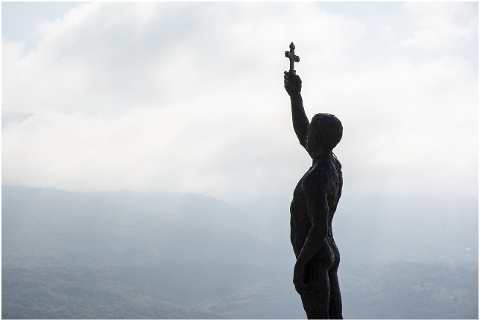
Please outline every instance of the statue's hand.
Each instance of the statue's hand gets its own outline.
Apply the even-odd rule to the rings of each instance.
[[[299,94],[301,90],[302,82],[299,76],[295,74],[285,71],[284,74],[284,86],[287,92],[290,96],[297,94]]]
[[[308,288],[308,285],[303,282],[303,267],[296,264],[295,263],[294,272],[293,282],[296,290],[301,296],[301,294],[306,292]]]

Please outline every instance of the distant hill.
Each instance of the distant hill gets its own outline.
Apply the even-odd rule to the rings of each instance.
[[[340,249],[343,262],[360,263],[382,263],[400,261],[423,262],[478,262],[478,197],[448,193],[442,193],[432,194],[426,193],[422,195],[346,195],[341,199],[334,221],[334,233],[336,242]]]
[[[81,193],[48,188],[33,188],[2,186],[2,317],[9,319],[255,319],[300,319],[305,317],[300,298],[292,286],[293,253],[288,242],[288,208],[258,205],[247,210],[206,196],[174,193],[140,193],[124,191]],[[478,203],[475,197],[448,195],[416,198],[411,196],[369,197],[343,197],[334,220],[334,234],[342,255],[339,276],[345,318],[364,319],[389,318],[410,319],[478,319]],[[256,226],[262,215],[271,218],[267,228]]]
[[[50,188],[31,188],[3,186],[2,219],[3,250],[2,257],[4,266],[12,265],[26,267],[33,266],[115,264],[154,264],[168,260],[215,261],[272,265],[279,262],[287,262],[294,259],[293,254],[287,249],[282,250],[250,232],[248,222],[242,221],[242,213],[238,208],[213,198],[192,194],[115,192],[76,193]]]
[[[189,260],[243,263],[289,269],[294,263],[293,252],[289,243],[288,208],[284,203],[277,207],[273,204],[246,209],[206,196],[163,192],[141,193],[124,191],[80,193],[48,188],[33,188],[2,186],[3,265],[10,265],[101,264],[151,264],[165,260]],[[478,262],[478,201],[476,197],[446,194],[442,195],[343,196],[333,222],[334,235],[344,263],[385,263],[399,261],[424,262]],[[270,223],[264,228],[265,217],[270,217]]]
[[[3,269],[3,283],[2,318],[67,319],[78,318],[96,319],[100,318],[119,319],[189,319],[242,318],[259,319],[263,318],[286,319],[304,318],[301,302],[290,283],[290,273],[286,274],[276,270],[254,267],[250,265],[239,264],[186,262],[166,262],[153,266],[126,266],[122,265],[89,267],[72,267],[40,269]]]
[[[183,262],[166,262],[153,266],[98,266],[35,268],[37,269],[7,268],[2,269],[2,318],[7,319],[207,319],[306,319],[300,299],[291,282],[291,271],[281,271],[242,264]],[[437,263],[405,263],[344,265],[339,276],[342,292],[343,314],[346,319],[478,319],[478,268],[477,264],[456,265]]]

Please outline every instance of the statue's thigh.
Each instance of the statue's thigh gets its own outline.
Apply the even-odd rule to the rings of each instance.
[[[325,319],[329,318],[329,314],[328,293],[324,291],[320,292],[310,290],[301,296],[302,301],[304,309],[309,319]]]
[[[336,269],[329,271],[330,289],[329,317],[332,319],[343,319],[342,310],[342,305],[340,289],[338,281],[337,273]]]
[[[307,265],[304,271],[304,280],[308,287],[307,295],[314,301],[321,305],[326,305],[327,307],[329,303],[330,289],[330,283],[328,269],[321,264],[321,261],[320,264],[307,264]]]

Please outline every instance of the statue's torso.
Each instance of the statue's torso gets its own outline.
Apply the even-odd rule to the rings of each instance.
[[[307,208],[307,201],[305,193],[306,189],[311,188],[304,182],[314,180],[314,184],[325,184],[323,190],[327,193],[328,213],[328,226],[327,235],[320,249],[315,256],[311,259],[312,263],[325,264],[330,267],[338,263],[340,259],[338,249],[334,242],[332,230],[332,221],[341,193],[343,182],[340,163],[332,154],[330,156],[312,166],[302,177],[295,188],[293,198],[290,209],[291,215],[291,242],[297,258],[304,244],[311,226]],[[322,213],[315,213],[312,215],[322,215]]]

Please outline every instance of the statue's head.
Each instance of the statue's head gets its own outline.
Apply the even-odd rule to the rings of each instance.
[[[343,127],[339,119],[335,116],[331,114],[323,113],[319,113],[313,117],[308,129],[307,138],[307,149],[309,152],[311,154],[320,148],[325,152],[330,152],[340,141],[342,137],[343,131]]]

